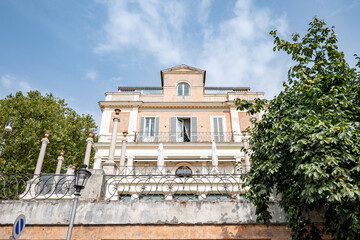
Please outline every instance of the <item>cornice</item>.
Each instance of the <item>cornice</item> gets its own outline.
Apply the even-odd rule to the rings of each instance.
[[[228,107],[233,105],[233,101],[209,102],[211,101],[193,102],[195,101],[183,102],[153,102],[133,101],[100,101],[98,103],[101,109],[115,107],[121,108],[122,107],[128,107],[151,108],[162,108],[160,109],[168,108],[172,109],[177,108],[199,108],[203,109],[208,108],[228,108]]]

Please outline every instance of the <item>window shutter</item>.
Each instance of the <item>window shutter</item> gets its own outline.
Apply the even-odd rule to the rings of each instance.
[[[197,117],[191,117],[191,130],[190,128],[191,134],[191,142],[196,142],[198,141],[197,124]]]
[[[138,136],[138,142],[142,142],[143,141],[144,131],[144,125],[145,119],[146,118],[142,117],[140,119],[140,130]]]
[[[177,121],[176,123],[177,118],[175,117],[171,117],[170,120],[170,142],[176,142],[176,127]]]
[[[159,117],[155,117],[155,123],[154,136],[154,140],[155,142],[159,142]]]
[[[213,140],[216,142],[220,141],[219,140],[218,124],[218,119],[217,117],[213,117]]]
[[[224,142],[225,138],[224,140],[224,134],[223,123],[223,119],[222,117],[218,117],[218,122],[219,130],[218,128],[219,136],[219,142]]]

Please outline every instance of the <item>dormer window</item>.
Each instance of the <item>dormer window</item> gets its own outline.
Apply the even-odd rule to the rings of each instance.
[[[178,89],[178,96],[189,96],[190,94],[190,88],[189,84],[185,83],[182,83],[178,84],[177,91]]]

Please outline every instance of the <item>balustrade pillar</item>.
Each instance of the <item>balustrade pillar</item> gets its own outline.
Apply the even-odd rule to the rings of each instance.
[[[125,161],[126,157],[126,153],[127,139],[126,137],[128,133],[127,132],[123,132],[123,135],[124,137],[122,141],[121,155],[120,160],[120,174],[123,174],[124,172]]]
[[[163,145],[161,142],[159,145],[158,152],[157,165],[158,169],[161,174],[165,174],[165,170],[164,165],[165,165],[164,160]]]
[[[94,142],[92,136],[93,138],[94,133],[93,132],[89,132],[89,136],[86,141],[87,141],[86,152],[85,151],[84,164],[87,166],[89,166],[90,159],[91,153],[91,148]]]
[[[117,136],[117,132],[118,126],[120,119],[119,115],[121,111],[120,109],[115,109],[115,115],[113,118],[113,124],[112,135],[110,144],[109,155],[108,160],[103,164],[103,168],[106,174],[109,175],[114,175],[116,171],[116,165],[114,160],[116,143]]]
[[[127,161],[127,170],[126,174],[131,175],[135,174],[134,173],[133,164],[134,157],[132,156],[128,156]]]
[[[60,156],[57,158],[58,162],[55,174],[57,174],[57,175],[61,173],[61,169],[63,161],[64,161],[64,156],[63,158],[65,151],[63,150],[60,151]]]
[[[46,136],[41,140],[42,143],[40,151],[37,162],[36,168],[34,174],[35,176],[40,174],[41,172],[43,162],[46,151],[47,144],[49,144],[49,142],[48,138],[50,134],[47,130],[44,135]]]

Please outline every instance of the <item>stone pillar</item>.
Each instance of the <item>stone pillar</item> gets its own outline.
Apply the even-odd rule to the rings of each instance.
[[[36,168],[34,174],[35,176],[40,174],[46,150],[47,145],[49,142],[48,138],[50,134],[47,130],[45,133],[45,137],[41,140],[42,143],[40,151],[37,162]]]
[[[67,175],[74,175],[75,169],[76,169],[76,165],[72,164],[70,164],[67,168],[66,176]]]
[[[241,137],[240,124],[239,119],[238,112],[236,107],[230,107],[231,125],[232,125],[233,133],[233,137],[235,142],[239,142],[241,141]]]
[[[60,156],[57,158],[58,162],[55,174],[58,174],[56,175],[60,174],[63,161],[64,161],[64,157],[63,156],[65,152],[66,151],[62,150],[60,152]]]
[[[53,192],[57,191],[57,186],[59,182],[61,170],[62,164],[64,160],[64,157],[63,156],[65,152],[66,151],[62,150],[60,151],[60,155],[57,159],[58,161],[57,167],[55,173],[54,180],[53,189],[52,193]]]
[[[127,138],[126,138],[128,133],[127,132],[123,132],[123,135],[124,137],[122,141],[122,145],[120,161],[120,174],[124,174],[125,161],[126,157],[126,152]]]
[[[127,169],[126,174],[131,175],[135,174],[134,173],[133,164],[134,157],[132,156],[128,156],[126,169],[126,171]]]
[[[102,169],[101,164],[102,161],[101,158],[100,154],[97,152],[95,154],[94,164],[93,169]]]
[[[115,150],[116,144],[117,134],[118,124],[120,120],[119,113],[120,115],[121,110],[119,109],[115,109],[115,115],[113,118],[113,124],[112,135],[110,144],[109,155],[108,160],[103,164],[103,168],[105,172],[105,174],[110,175],[114,175],[116,172],[116,165],[114,161]]]
[[[94,133],[93,132],[89,132],[89,136],[86,141],[87,141],[87,145],[84,159],[84,164],[88,166],[86,167],[89,168],[89,164],[91,152],[91,148],[94,142],[92,136],[93,138]]]
[[[157,152],[158,150],[157,166],[158,171],[163,175],[164,173],[165,175],[165,169],[164,156],[164,152],[163,145],[164,144],[160,143]]]
[[[75,176],[74,177],[76,166],[77,165],[71,164],[67,167],[66,177],[66,181],[70,183],[71,182],[74,180]]]

